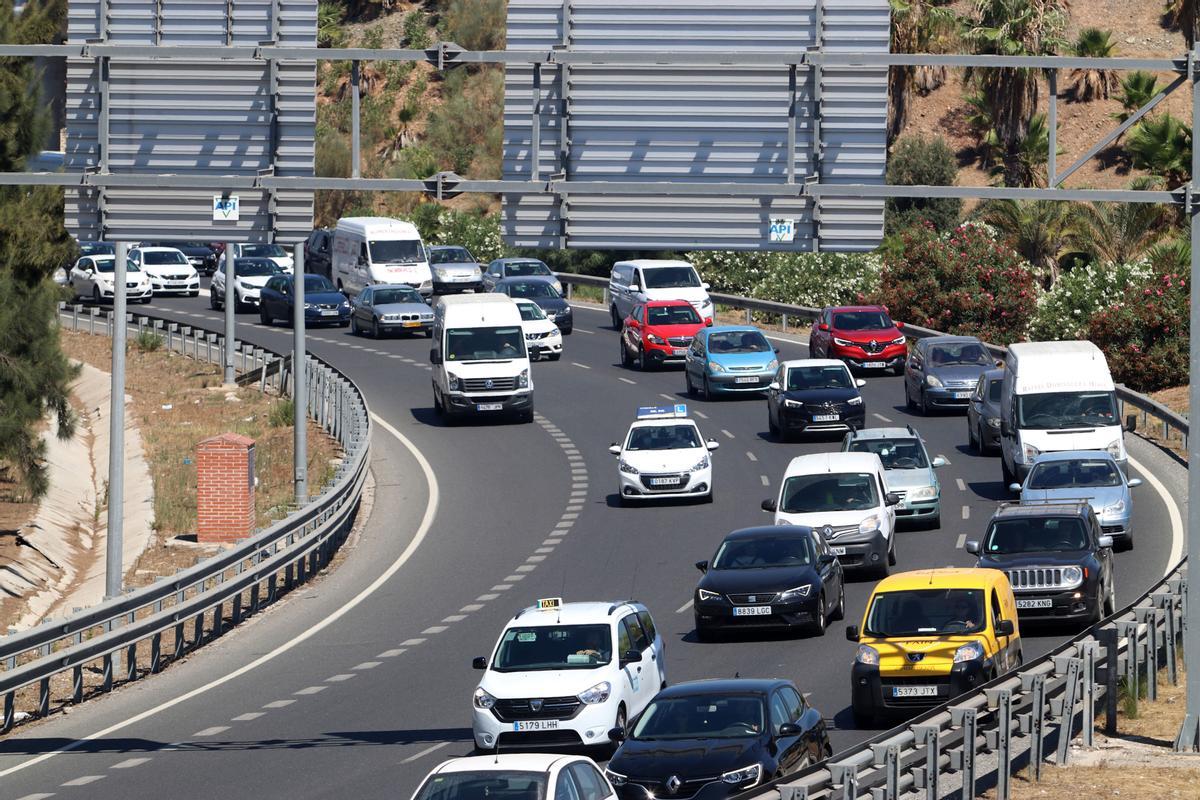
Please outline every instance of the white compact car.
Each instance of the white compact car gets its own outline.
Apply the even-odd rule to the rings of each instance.
[[[562,602],[560,598],[547,598],[515,614],[502,632],[490,658],[476,657],[472,666],[485,672],[472,698],[472,727],[476,746],[482,748],[610,746],[609,731],[615,727],[625,728],[667,683],[664,643],[648,610],[640,602]]]
[[[248,307],[257,308],[259,304],[261,288],[275,275],[283,274],[284,270],[273,260],[266,258],[239,257],[234,260],[234,283],[235,311]],[[220,310],[224,306],[226,287],[225,263],[223,259],[213,274],[209,289],[209,301],[211,309]]]
[[[713,439],[704,440],[695,422],[687,417],[687,405],[678,404],[673,406],[643,407],[638,409],[637,420],[631,426],[622,444],[612,444],[608,450],[618,458],[619,498],[622,504],[635,500],[662,498],[696,498],[710,503],[713,498],[713,477],[710,451],[718,449],[719,443]]]
[[[530,753],[526,754],[501,754],[450,759],[432,770],[413,795],[411,800],[465,800],[469,798],[494,798],[498,800],[615,800],[616,794],[607,778],[591,759],[581,756]]]
[[[199,293],[199,274],[182,252],[174,248],[160,247],[135,247],[129,253],[129,259],[147,274],[155,294],[174,293],[196,297]]]
[[[793,458],[786,469],[777,498],[762,501],[763,511],[774,512],[774,523],[810,526],[821,533],[844,567],[872,569],[881,575],[888,575],[889,567],[895,564],[895,533],[896,507],[900,501],[899,495],[888,492],[883,465],[878,455],[868,452],[839,452],[806,455]]]
[[[68,282],[76,298],[89,298],[94,302],[111,301],[114,296],[115,255],[92,255],[79,258],[68,275]],[[153,293],[149,279],[135,264],[126,262],[126,297],[129,302],[149,303]]]
[[[242,244],[237,243],[233,245],[235,252],[235,258],[239,259],[246,258],[262,258],[272,260],[284,273],[291,274],[294,270],[294,259],[281,245],[270,243]],[[219,268],[223,267],[226,254],[222,253],[219,259]]]
[[[514,299],[522,318],[522,326],[530,359],[535,360],[545,357],[555,360],[560,360],[563,350],[563,337],[557,325],[549,319],[539,306],[529,299]]]

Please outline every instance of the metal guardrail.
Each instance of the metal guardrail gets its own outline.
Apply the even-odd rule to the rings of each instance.
[[[1039,779],[1047,743],[1054,739],[1057,763],[1066,765],[1077,724],[1085,746],[1092,746],[1096,711],[1103,703],[1107,733],[1116,733],[1119,692],[1135,705],[1142,696],[1157,698],[1157,671],[1166,667],[1170,682],[1178,684],[1176,654],[1180,654],[1187,578],[1186,557],[1166,577],[1130,605],[1036,661],[803,771],[740,794],[737,800],[855,800],[860,797],[895,800],[911,792],[935,800],[948,796],[941,778],[949,776],[962,784],[954,793],[963,798],[975,798],[978,779],[994,773],[997,800],[1010,799],[1011,767],[1023,748],[1035,777]],[[785,331],[789,318],[816,320],[819,309],[711,293],[715,304],[746,310],[748,324],[756,311],[781,316]],[[1162,421],[1164,436],[1172,428],[1181,432],[1186,446],[1188,421],[1150,398],[1118,384],[1118,399]],[[606,307],[608,279],[557,272],[571,299],[573,285],[603,288]],[[915,339],[944,335],[938,331],[906,324],[903,333]],[[1006,348],[988,343],[989,350],[1000,359]],[[981,769],[980,761],[994,756],[996,765]]]
[[[170,659],[177,659],[255,613],[326,566],[353,523],[369,466],[370,418],[364,397],[352,381],[332,366],[309,355],[305,389],[311,418],[342,445],[344,456],[331,482],[319,497],[236,546],[145,587],[58,620],[49,620],[29,630],[0,637],[0,694],[3,698],[0,732],[8,731],[15,722],[18,693],[27,687],[38,686],[31,713],[37,717],[49,714],[55,689],[69,702],[79,702],[89,693],[83,673],[90,664],[100,664],[99,690],[110,691],[115,681],[131,681],[162,669],[164,636],[170,641]],[[151,333],[160,336],[168,349],[199,360],[222,364],[223,336],[200,327],[130,312],[125,320],[131,334]],[[291,357],[239,342],[235,360],[243,373],[258,369],[260,390],[289,394],[292,389],[286,367]],[[59,323],[72,330],[112,335],[112,314],[60,304]],[[55,677],[71,672],[70,685],[54,685]]]

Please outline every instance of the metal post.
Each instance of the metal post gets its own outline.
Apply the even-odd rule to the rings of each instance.
[[[352,166],[352,178],[360,178],[360,60],[353,60],[351,66],[352,108]],[[297,269],[295,274],[301,274]]]
[[[234,365],[235,325],[235,315],[236,295],[234,290],[235,276],[235,244],[228,241],[225,246],[224,261],[225,286],[224,309],[225,318],[224,323],[223,361],[224,369],[223,383],[227,386],[233,386],[236,381]]]
[[[124,423],[126,327],[124,323],[126,308],[126,264],[128,243],[118,242],[115,249],[113,314],[118,323],[113,328],[111,378],[108,502],[107,507],[106,569],[105,596],[111,599],[122,594]]]
[[[795,184],[796,158],[795,160],[796,138],[797,84],[797,65],[791,63],[789,67],[788,90],[789,102],[788,106],[787,153],[787,184]]]
[[[1012,691],[1007,688],[999,691],[998,710],[998,734],[997,761],[998,765],[1007,765],[1011,763],[1011,755]],[[1011,792],[1011,771],[1007,768],[997,768],[997,800],[1009,800]]]
[[[1047,169],[1048,179],[1047,186],[1053,188],[1056,184],[1057,116],[1057,69],[1049,69],[1048,74],[1049,94],[1048,133],[1048,154]]]
[[[292,397],[294,409],[294,478],[295,500],[298,506],[307,504],[307,408],[304,291],[304,244],[295,244],[294,249],[294,285],[294,314],[293,327],[294,335],[292,365],[293,385]]]
[[[542,97],[541,84],[542,75],[540,63],[533,65],[533,75],[531,121],[531,166],[530,181],[536,181],[540,180],[540,109]]]

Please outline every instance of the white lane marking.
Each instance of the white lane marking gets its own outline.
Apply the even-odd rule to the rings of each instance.
[[[297,695],[314,695],[328,688],[324,686],[310,686],[293,693]]]
[[[401,642],[401,646],[415,646],[421,644],[427,640],[423,638],[411,638]]]
[[[546,558],[546,555],[532,555],[526,558],[526,562],[537,563],[543,562]]]
[[[659,396],[667,400],[674,402],[677,398],[670,395],[661,392]]]
[[[279,700],[264,704],[263,708],[275,709],[282,708],[295,703],[295,700],[287,699],[289,700]]]
[[[961,491],[966,491],[966,486],[964,481],[961,477],[956,479],[957,488]]]
[[[383,662],[376,660],[366,661],[359,664],[352,668],[354,670],[359,671],[372,669],[377,667]]]
[[[379,576],[345,604],[302,633],[252,661],[210,682],[94,733],[72,741],[60,747],[0,771],[0,779],[66,752],[71,751],[156,715],[167,709],[208,692],[249,672],[291,650],[335,623],[386,584],[413,555],[427,536],[437,512],[440,495],[437,479],[429,462],[414,444],[379,415],[373,413],[371,417],[381,428],[394,436],[410,452],[421,468],[428,486],[429,501],[415,535],[403,552]]]
[[[726,429],[721,429],[721,433],[730,439],[734,439],[735,435]]]
[[[581,368],[590,370],[591,368],[590,366],[576,362],[571,362],[572,365]]]
[[[675,613],[683,613],[693,606],[693,600],[690,600],[682,606],[678,609],[677,609]]]
[[[485,606],[480,603],[471,603],[473,604],[468,604],[460,608],[460,612],[472,613],[481,609]]]
[[[148,762],[152,759],[148,757],[139,757],[125,760],[113,765],[112,769],[126,769],[138,766]]]
[[[447,623],[452,623],[460,621],[466,618],[466,614],[455,614],[453,615],[449,615],[441,621]]]
[[[962,508],[962,517],[964,520],[969,519],[970,515],[970,507],[965,504]]]
[[[413,755],[402,760],[401,763],[404,764],[411,763],[440,749],[450,744],[450,742],[442,742],[431,746]]]
[[[767,475],[760,475],[760,479],[763,486],[770,486],[769,478]]]
[[[535,549],[535,554],[542,555],[553,553],[555,547],[551,546],[543,546]]]
[[[491,592],[502,592],[512,588],[511,584],[498,584],[491,587]]]
[[[1132,457],[1128,457],[1128,463],[1133,466],[1158,493],[1166,506],[1171,523],[1172,539],[1170,554],[1164,569],[1164,576],[1170,573],[1176,563],[1182,558],[1184,543],[1184,529],[1180,509],[1174,498],[1161,481],[1156,477],[1144,466]]]
[[[534,571],[536,569],[536,565],[532,564],[524,564],[517,566],[515,571],[519,573],[526,573]]]
[[[481,603],[490,601],[498,598],[501,595],[498,593],[488,593],[480,595],[476,599],[476,601]]]
[[[698,410],[693,410],[692,413],[699,418],[704,419],[708,419],[708,416],[702,412]]]
[[[230,730],[230,726],[214,726],[200,730],[193,734],[193,738],[204,737],[216,735],[224,732]]]
[[[963,549],[966,541],[967,536],[965,533],[959,535],[956,544],[956,549]]]
[[[422,635],[430,635],[437,634],[446,630],[448,626],[438,625],[434,625],[436,626],[431,626],[422,631]]]
[[[260,717],[265,716],[265,712],[248,712],[236,717],[231,718],[231,721],[236,722],[245,722],[252,721]]]
[[[62,783],[61,786],[66,787],[72,787],[88,785],[104,778],[104,775],[87,775]]]
[[[573,504],[565,507],[565,512],[578,512],[582,510],[582,505],[578,504]]]
[[[636,385],[636,381],[623,377],[617,377],[620,381],[630,385]]]
[[[36,793],[25,795],[17,800],[45,800],[48,798],[53,797],[55,793]]]
[[[406,648],[395,648],[384,651],[377,655],[377,658],[389,658],[396,657],[406,652]]]
[[[944,459],[946,465],[948,465],[952,464],[951,460],[943,455],[940,456]]]
[[[583,329],[573,329],[577,332],[587,335],[595,335],[596,332],[594,331]]]
[[[750,461],[755,462],[758,460],[753,452],[747,451],[746,455]]]
[[[525,574],[511,574],[513,575],[506,576],[505,580],[509,582],[519,582],[525,578]]]
[[[886,423],[891,423],[892,420],[885,416],[878,413],[873,413],[873,416],[882,421]]]
[[[342,674],[333,675],[326,679],[326,682],[343,682],[352,679],[355,675],[348,673],[340,673]]]

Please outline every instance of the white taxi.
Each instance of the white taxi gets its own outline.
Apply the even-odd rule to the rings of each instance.
[[[618,458],[619,498],[622,505],[630,501],[661,498],[696,498],[711,503],[713,496],[711,451],[718,449],[719,443],[713,439],[704,440],[695,422],[687,417],[687,405],[641,407],[622,444],[613,443],[608,450]]]
[[[559,328],[536,303],[527,299],[514,298],[522,320],[521,324],[530,358],[537,359],[548,357],[552,360],[560,360],[563,350],[563,338]]]
[[[504,628],[491,656],[474,658],[473,667],[485,672],[472,697],[472,727],[476,747],[487,750],[532,747],[610,746],[609,731],[616,727],[625,729],[666,683],[664,643],[646,607],[636,601],[563,603],[561,598],[546,598],[517,613]]]

